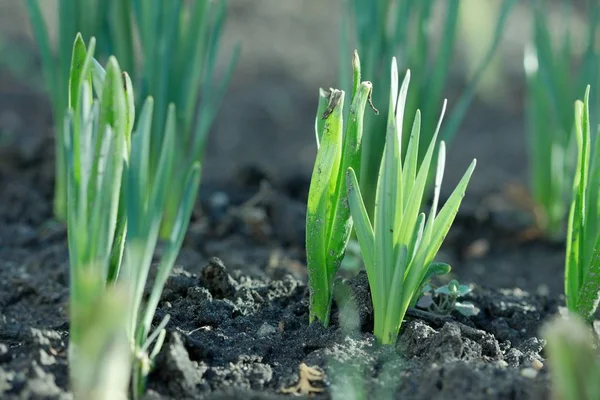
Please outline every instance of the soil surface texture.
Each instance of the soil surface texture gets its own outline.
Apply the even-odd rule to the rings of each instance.
[[[420,309],[409,309],[396,347],[379,346],[372,335],[373,317],[366,273],[344,270],[337,286],[341,294],[333,307],[331,327],[308,323],[308,292],[303,254],[305,182],[297,181],[278,187],[268,185],[268,178],[257,169],[247,168],[237,181],[227,185],[204,184],[178,264],[166,286],[155,319],[155,324],[170,313],[167,338],[149,381],[146,398],[250,398],[257,399],[288,398],[291,392],[323,398],[351,398],[351,393],[377,393],[377,398],[432,399],[547,399],[549,384],[539,330],[544,321],[556,313],[563,300],[550,295],[561,281],[559,268],[554,279],[549,274],[562,256],[562,249],[554,244],[533,240],[522,244],[519,233],[518,217],[463,209],[441,255],[456,267],[452,274],[464,283],[478,283],[467,299],[481,311],[468,319],[455,311],[447,316]],[[0,168],[0,357],[0,397],[4,399],[69,398],[67,354],[68,336],[68,256],[65,227],[51,219],[51,161],[40,157],[33,162],[15,161],[12,168]],[[518,289],[499,289],[521,275],[528,285]],[[486,274],[478,274],[478,265],[486,265]]]

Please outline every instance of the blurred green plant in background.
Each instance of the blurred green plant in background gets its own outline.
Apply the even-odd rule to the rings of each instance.
[[[177,121],[176,164],[174,168],[162,232],[164,238],[170,234],[183,187],[183,177],[192,164],[202,159],[207,136],[216,114],[239,53],[237,47],[220,81],[215,79],[215,69],[221,37],[226,16],[226,0],[164,1],[152,0],[60,0],[58,11],[58,35],[54,49],[38,0],[27,0],[27,7],[41,55],[44,75],[51,99],[55,124],[59,128],[68,103],[68,85],[72,40],[79,31],[86,41],[92,36],[97,38],[97,53],[100,60],[113,55],[119,60],[123,70],[128,72],[135,86],[141,89],[136,93],[135,104],[140,108],[146,96],[153,96],[155,104],[152,126],[150,169],[152,176],[156,173],[169,104],[173,103],[179,111]],[[66,179],[62,138],[57,134],[56,147],[56,175],[54,209],[56,218],[66,220]]]
[[[341,47],[342,58],[349,54],[351,48],[356,47],[363,58],[363,76],[374,83],[373,101],[376,106],[387,103],[387,92],[378,88],[389,88],[388,63],[393,56],[397,57],[401,72],[411,68],[413,87],[406,104],[406,115],[411,117],[404,120],[403,131],[409,132],[417,109],[421,110],[423,139],[420,144],[418,161],[422,161],[435,130],[438,119],[438,111],[441,107],[455,49],[461,0],[384,0],[380,1],[360,0],[345,0],[344,4]],[[440,140],[451,142],[468,110],[478,84],[491,61],[498,46],[507,17],[516,0],[503,0],[494,31],[493,37],[486,53],[478,65],[470,81],[449,116],[448,120],[440,134]],[[375,133],[365,136],[359,181],[362,189],[367,210],[371,214],[374,206],[377,178],[384,146],[387,117],[385,113],[380,117],[369,116],[366,120],[367,130]],[[349,81],[346,63],[342,63],[341,79],[344,86]],[[434,27],[439,24],[439,38],[434,38]],[[407,145],[406,141],[403,147],[404,152]]]
[[[594,400],[600,398],[600,381],[598,377],[600,373],[600,355],[596,346],[597,340],[596,333],[582,319],[575,315],[559,316],[544,326],[542,334],[547,343],[545,350],[550,369],[552,385],[552,400],[559,400],[575,399],[580,400]]]
[[[575,170],[575,138],[572,105],[589,84],[596,88],[600,86],[600,3],[594,0],[588,1],[584,19],[579,26],[570,26],[574,7],[570,1],[562,1],[561,24],[564,24],[564,30],[558,30],[551,24],[544,0],[531,2],[531,13],[533,31],[531,44],[525,49],[524,66],[527,77],[527,102],[526,106],[531,190],[533,199],[539,209],[537,213],[538,225],[550,239],[564,236],[565,224],[571,190],[571,178]],[[600,95],[597,91],[590,99],[591,138],[594,142],[600,115]],[[577,38],[573,33],[575,27],[585,32],[584,38]]]

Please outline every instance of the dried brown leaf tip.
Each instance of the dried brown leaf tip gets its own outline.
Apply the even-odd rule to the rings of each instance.
[[[322,388],[312,386],[313,382],[320,382],[324,381],[325,377],[324,373],[313,367],[308,367],[305,363],[301,363],[299,367],[299,380],[297,384],[289,387],[280,389],[282,393],[291,394],[298,396],[303,395],[308,395],[316,393],[320,393],[325,390]]]
[[[322,116],[323,120],[327,119],[339,105],[342,97],[343,91],[341,90],[330,88],[330,91],[323,92],[328,98],[328,105]]]

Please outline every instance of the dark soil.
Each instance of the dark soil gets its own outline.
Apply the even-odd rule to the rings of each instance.
[[[365,274],[345,271],[338,287],[352,293],[354,302],[342,301],[335,305],[330,328],[308,323],[308,294],[303,244],[307,175],[278,182],[255,168],[244,168],[234,181],[214,183],[209,179],[202,185],[198,202],[178,264],[166,286],[156,317],[156,323],[167,313],[171,315],[166,340],[148,384],[147,398],[265,399],[290,397],[280,390],[297,384],[302,363],[324,373],[324,380],[313,384],[325,390],[316,398],[353,399],[350,389],[380,398],[429,399],[546,399],[550,391],[539,328],[564,302],[553,295],[562,292],[562,247],[536,238],[524,241],[523,233],[530,223],[525,214],[515,209],[491,206],[480,199],[470,204],[468,198],[439,257],[454,266],[450,277],[476,286],[468,299],[482,311],[470,319],[457,313],[442,316],[418,309],[409,310],[396,348],[378,346],[372,335],[372,308]],[[0,399],[70,399],[67,371],[68,320],[68,256],[65,227],[52,220],[52,165],[49,114],[41,99],[25,94],[10,103],[0,100],[5,112],[25,115],[33,101],[41,111],[37,118],[15,129],[24,135],[1,148],[0,177]]]

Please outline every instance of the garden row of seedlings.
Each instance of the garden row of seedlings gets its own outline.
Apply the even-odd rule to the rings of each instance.
[[[152,322],[163,288],[180,249],[198,189],[203,147],[223,89],[204,84],[201,94],[197,87],[212,80],[217,45],[224,16],[223,2],[213,10],[209,1],[196,1],[189,10],[182,0],[155,4],[143,1],[91,2],[61,1],[58,65],[54,60],[36,0],[27,1],[42,54],[58,126],[55,210],[57,218],[67,220],[70,263],[70,330],[69,361],[72,390],[77,398],[116,398],[130,391],[133,399],[143,395],[146,379],[165,337],[168,316],[152,331]],[[388,2],[353,1],[344,11],[356,21],[356,38],[360,51],[367,55],[364,67],[390,91],[376,90],[376,104],[389,104],[380,117],[366,111],[374,91],[371,82],[361,82],[361,64],[356,51],[352,60],[352,87],[347,92],[335,89],[321,91],[315,127],[318,150],[307,204],[306,245],[310,292],[310,321],[329,325],[334,281],[352,232],[356,234],[367,273],[374,310],[374,335],[381,344],[394,345],[407,308],[414,305],[432,276],[447,274],[451,267],[433,260],[452,224],[475,167],[475,159],[438,212],[446,152],[443,139],[451,139],[496,48],[507,14],[516,1],[504,0],[495,31],[493,43],[451,117],[448,128],[442,128],[445,101],[439,118],[432,116],[440,102],[455,42],[459,0],[444,1],[445,17],[438,61],[428,62],[429,37],[426,33],[434,2],[412,1],[393,6]],[[571,56],[569,45],[558,55],[553,54],[543,9],[534,1],[535,48],[526,54],[536,172],[557,165],[562,178],[574,175],[568,224],[565,288],[567,307],[577,317],[561,318],[545,329],[556,392],[564,398],[598,398],[600,365],[590,327],[600,294],[600,223],[599,219],[600,149],[596,137],[597,122],[590,113],[590,88],[575,106],[575,117],[566,118],[560,132],[575,142],[577,163],[569,164],[567,146],[541,126],[548,107],[572,115],[571,103],[547,102],[565,92],[557,89],[547,97],[546,92],[568,70],[564,65]],[[552,236],[565,215],[555,211],[569,196],[553,187],[556,176],[536,174],[537,186],[558,195],[545,208],[543,227]],[[594,40],[600,6],[595,6],[588,22],[590,33],[585,55],[590,82],[600,81],[600,63]],[[122,58],[140,91],[112,56],[103,67],[95,58],[97,32],[113,39],[99,39]],[[165,245],[148,301],[142,300],[155,249],[159,241]],[[394,53],[408,54],[406,64],[412,65],[418,90],[409,91],[410,70],[401,81]],[[141,68],[132,56],[136,34],[147,62]],[[381,63],[392,61],[389,78],[376,77]],[[85,28],[90,38],[87,46],[79,33],[71,47],[76,31]],[[413,43],[407,28],[415,21],[417,42]],[[138,30],[134,36],[128,18],[134,14]],[[172,176],[186,176],[174,189]],[[427,216],[422,211],[427,200],[433,200]],[[195,106],[200,98],[204,99],[196,119]],[[370,29],[374,26],[391,26],[390,31]],[[600,115],[597,101],[592,103],[595,116]]]

